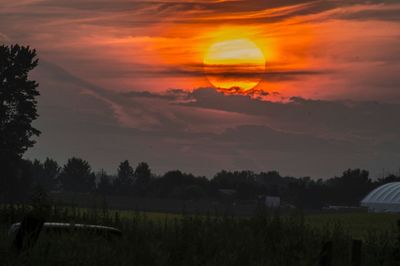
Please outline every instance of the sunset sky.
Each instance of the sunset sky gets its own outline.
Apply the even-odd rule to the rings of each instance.
[[[42,132],[35,147],[27,153],[25,157],[43,159],[49,156],[63,163],[71,156],[79,156],[89,161],[96,170],[102,168],[114,173],[119,162],[128,158],[133,165],[145,160],[157,174],[174,169],[210,176],[221,169],[262,171],[277,170],[283,174],[321,178],[337,175],[347,168],[362,168],[370,170],[373,177],[382,175],[382,171],[399,173],[400,162],[400,1],[322,0],[205,0],[201,1],[69,0],[0,0],[0,43],[29,45],[37,50],[40,64],[31,76],[40,83],[39,118],[35,124]]]

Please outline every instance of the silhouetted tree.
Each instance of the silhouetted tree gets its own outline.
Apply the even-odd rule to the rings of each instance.
[[[181,187],[184,183],[184,179],[185,179],[184,175],[181,171],[177,170],[172,170],[174,171],[169,171],[165,173],[162,177],[155,179],[152,185],[152,192],[155,196],[160,197],[168,197],[173,195],[174,193],[173,192],[176,187]]]
[[[65,191],[80,192],[89,192],[94,190],[95,186],[95,176],[92,172],[91,168],[88,162],[79,158],[72,157],[74,158],[69,159],[66,165],[64,166],[60,175],[60,180],[61,186]]]
[[[400,182],[400,176],[396,176],[392,174],[388,175],[389,176],[379,178],[376,182],[376,186],[382,185],[390,182]]]
[[[130,164],[128,160],[124,160],[126,161],[121,162],[118,168],[118,173],[117,177],[114,181],[113,185],[116,193],[122,195],[127,195],[132,191],[132,187],[134,180],[134,171]]]
[[[281,196],[282,191],[285,185],[284,179],[281,176],[278,171],[270,171],[268,172],[262,172],[255,176],[255,178],[256,182],[264,186],[266,193],[267,194],[271,196]]]
[[[162,177],[153,179],[147,190],[150,190],[153,196],[162,197],[182,198],[191,199],[195,199],[200,198],[207,195],[209,190],[209,182],[207,178],[203,177],[196,177],[191,174],[182,173],[180,170],[176,170],[166,172]],[[188,194],[191,191],[196,194],[192,197],[188,196]]]
[[[18,201],[24,201],[28,199],[31,191],[34,186],[32,176],[33,176],[32,169],[32,162],[28,160],[20,160],[18,163],[18,167],[15,171],[15,176],[7,180],[9,184],[5,185],[8,190],[3,193],[7,195],[7,201],[15,202]]]
[[[203,198],[207,196],[205,190],[199,185],[187,185],[189,186],[185,186],[179,189],[179,196],[181,199],[190,200],[197,200]]]
[[[148,164],[144,162],[140,162],[137,166],[134,172],[135,181],[134,184],[134,190],[136,195],[140,196],[144,196],[146,193],[147,187],[149,184],[151,180],[151,171]]]
[[[45,190],[50,191],[56,189],[57,189],[57,184],[60,172],[61,172],[61,168],[58,163],[54,160],[47,157],[43,164],[43,174],[42,178],[41,183]]]
[[[307,208],[305,201],[305,195],[306,195],[310,185],[311,179],[308,177],[300,178],[286,177],[286,187],[283,192],[281,196],[288,202],[299,208]]]
[[[99,182],[97,186],[97,191],[102,194],[104,195],[108,195],[112,193],[112,189],[113,189],[111,181],[109,175],[102,169],[97,175],[97,180],[98,178]]]
[[[57,162],[47,157],[44,163],[42,163],[38,160],[34,160],[32,163],[32,174],[34,185],[39,186],[46,191],[50,191],[56,189],[57,187],[58,178],[61,171],[61,167],[59,166]]]
[[[36,142],[31,138],[39,135],[41,132],[32,126],[32,121],[38,117],[37,110],[37,103],[35,98],[39,93],[37,89],[38,85],[34,80],[29,80],[28,76],[29,72],[37,66],[36,51],[24,46],[15,45],[7,46],[1,45],[0,48],[0,160],[1,164],[0,191],[12,194],[20,187],[15,187],[19,181],[14,179],[22,179],[20,168],[25,166],[21,159],[24,152]]]
[[[236,194],[239,199],[255,199],[258,194],[264,193],[263,189],[256,181],[256,176],[254,172],[250,171],[240,171],[230,172],[223,170],[216,174],[212,180],[211,179],[211,184],[214,188],[219,189],[231,189],[236,191]]]
[[[43,174],[43,165],[39,160],[35,159],[33,162],[29,161],[31,164],[32,177],[32,181],[35,186],[39,185],[40,187],[40,181],[41,177]]]
[[[369,179],[369,175],[368,171],[357,169],[349,169],[344,171],[341,177],[337,177],[327,180],[327,184],[330,189],[330,197],[329,202],[330,204],[345,205],[357,205],[359,202],[373,187],[371,180]]]

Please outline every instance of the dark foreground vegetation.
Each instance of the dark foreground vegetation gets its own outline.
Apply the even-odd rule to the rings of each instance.
[[[308,265],[400,265],[400,245],[399,232],[395,228],[384,231],[366,233],[360,241],[355,241],[351,233],[338,224],[327,226],[309,226],[301,214],[289,214],[281,215],[263,210],[249,218],[239,218],[227,215],[222,216],[208,215],[182,215],[155,219],[143,213],[134,213],[129,217],[120,217],[117,213],[104,209],[85,210],[72,208],[52,207],[46,221],[58,221],[115,226],[122,229],[123,234],[121,238],[106,239],[101,236],[82,233],[48,234],[42,232],[33,248],[24,251],[18,254],[12,245],[12,237],[6,233],[12,223],[21,220],[30,210],[28,206],[2,205],[0,209],[1,224],[0,235],[0,265],[171,265],[175,266],[184,265],[277,265]]]

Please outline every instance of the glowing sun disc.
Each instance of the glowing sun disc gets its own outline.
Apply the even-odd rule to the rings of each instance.
[[[259,84],[262,75],[265,71],[265,58],[260,48],[253,42],[248,39],[231,39],[217,42],[211,45],[204,57],[203,63],[205,73],[209,81],[214,87],[224,89],[229,89],[233,87],[239,87],[245,90],[250,90]]]

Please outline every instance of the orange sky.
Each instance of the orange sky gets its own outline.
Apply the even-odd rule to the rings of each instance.
[[[400,155],[398,144],[400,128],[396,127],[400,111],[400,4],[398,0],[180,0],[28,0],[14,1],[0,0],[0,43],[19,43],[37,48],[40,64],[33,76],[40,84],[39,129],[44,132],[33,153],[39,156],[53,155],[61,160],[75,154],[90,157],[100,165],[108,165],[112,154],[114,164],[123,156],[154,163],[164,170],[172,166],[200,173],[211,171],[209,157],[213,157],[214,169],[262,169],[266,164],[279,167],[290,173],[305,173],[316,166],[315,175],[355,165],[377,169],[384,167],[397,168]],[[238,67],[223,68],[215,67],[223,77],[240,80],[257,77],[260,81],[257,87],[246,92],[236,89],[216,91],[209,81],[216,75],[202,64],[211,46],[228,40],[249,40],[257,46],[265,58],[265,73],[257,64],[255,73],[244,67],[246,60]],[[132,147],[139,147],[142,151],[138,155]],[[310,154],[298,157],[305,149]],[[170,150],[177,154],[172,159]]]
[[[267,92],[278,92],[284,97],[300,96],[308,98],[339,99],[351,98],[362,93],[366,99],[377,97],[389,99],[393,98],[394,90],[386,87],[388,76],[386,67],[380,63],[390,54],[398,53],[400,29],[398,20],[392,17],[400,10],[400,5],[393,1],[373,1],[367,4],[362,1],[285,1],[281,2],[252,1],[253,5],[244,0],[236,1],[187,0],[178,2],[162,1],[139,1],[119,0],[111,4],[101,0],[92,4],[75,1],[60,1],[56,4],[49,1],[28,0],[16,3],[5,3],[4,13],[10,17],[10,23],[19,15],[26,16],[15,22],[14,27],[20,29],[15,33],[8,29],[2,31],[5,39],[23,39],[39,49],[43,58],[54,61],[79,76],[104,87],[122,91],[155,91],[160,92],[173,88],[192,89],[211,86],[203,72],[203,61],[208,47],[221,40],[246,38],[254,42],[262,50],[266,60],[266,72],[257,89]],[[385,90],[378,95],[368,87],[370,77]],[[26,32],[21,28],[24,21],[34,26]],[[366,72],[368,79],[362,80]]]

